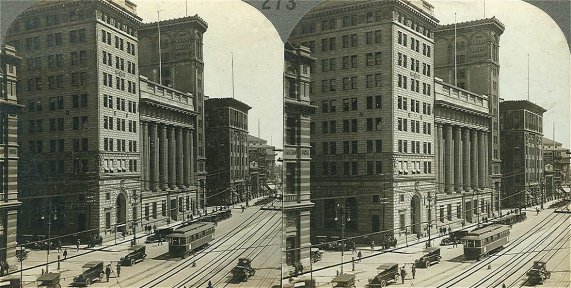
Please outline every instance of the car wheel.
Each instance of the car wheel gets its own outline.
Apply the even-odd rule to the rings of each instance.
[[[386,281],[385,280],[381,280],[380,283],[380,287],[386,287],[387,285]]]
[[[135,260],[133,259],[131,259],[130,264],[131,266],[135,265]]]
[[[89,280],[88,278],[85,283],[86,286],[90,286],[91,282],[90,278]]]
[[[394,278],[395,283],[398,283],[399,281],[399,275],[395,275]]]
[[[426,262],[425,267],[426,265],[426,268],[430,267],[430,262]]]

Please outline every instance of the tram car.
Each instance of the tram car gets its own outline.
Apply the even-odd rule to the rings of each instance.
[[[527,219],[526,212],[521,212],[519,213],[515,213],[507,215],[504,216],[499,219],[498,219],[493,222],[497,224],[508,225],[512,225],[526,220]]]
[[[181,227],[177,229],[166,237],[169,244],[169,254],[173,257],[179,257],[183,258],[192,252],[202,247],[207,245],[210,241],[214,240],[215,224],[208,222],[200,222]]]
[[[464,247],[464,255],[467,260],[478,260],[492,253],[502,249],[504,245],[508,243],[510,231],[508,226],[496,224],[494,224],[471,231],[461,239]]]

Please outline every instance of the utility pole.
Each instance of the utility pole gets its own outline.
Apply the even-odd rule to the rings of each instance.
[[[343,270],[344,266],[344,259],[345,241],[344,236],[345,238],[345,229],[346,221],[350,221],[350,214],[346,209],[345,205],[339,204],[337,204],[336,209],[336,214],[335,221],[341,220],[341,255],[342,259],[341,264],[341,276],[344,272]]]
[[[136,190],[135,189],[132,193],[132,208],[134,213],[133,214],[133,223],[132,225],[134,238],[133,239],[131,242],[131,246],[137,245],[136,244],[137,239],[136,235],[137,215],[136,211],[137,205],[137,200],[138,196],[136,192]]]

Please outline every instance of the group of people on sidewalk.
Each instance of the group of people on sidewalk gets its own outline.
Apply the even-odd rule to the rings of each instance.
[[[404,284],[405,278],[407,275],[406,266],[406,262],[400,269],[400,276],[402,284]],[[415,279],[416,271],[416,267],[415,263],[412,263],[411,265],[411,269],[412,279]]]

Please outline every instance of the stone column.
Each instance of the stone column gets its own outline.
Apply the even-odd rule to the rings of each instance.
[[[173,126],[168,126],[168,145],[169,143],[168,152],[168,180],[169,188],[171,189],[175,189],[176,185],[176,150],[175,146],[176,142],[175,137],[175,127]]]
[[[160,181],[160,188],[165,191],[168,187],[167,183],[168,159],[168,147],[167,130],[165,124],[160,124],[159,128],[160,138],[160,158],[159,172],[160,178],[159,183]]]
[[[176,184],[177,184],[179,188],[183,188],[183,160],[184,155],[183,152],[183,136],[182,127],[177,127],[176,130],[177,137],[176,148]]]
[[[445,154],[445,143],[443,129],[443,124],[439,124],[438,126],[439,132],[438,145],[439,143],[439,151],[438,151],[440,163],[438,164],[439,166],[440,181],[439,182],[441,189],[440,187],[440,192],[444,192],[446,183],[445,180],[445,163],[446,159]]]
[[[470,131],[468,128],[464,128],[462,132],[463,132],[463,164],[462,162],[463,168],[463,181],[463,187],[464,191],[470,191],[471,183],[471,158],[470,151],[471,147],[470,136]]]
[[[454,130],[454,167],[454,183],[455,181],[454,190],[457,192],[461,192],[463,187],[463,182],[462,175],[463,177],[462,164],[462,159],[463,161],[462,152],[462,146],[461,127],[455,127]]]
[[[140,147],[142,170],[143,190],[148,192],[150,185],[150,164],[150,154],[148,142],[149,142],[149,135],[148,126],[147,122],[140,121],[140,130],[142,137],[140,143]]]
[[[160,171],[159,167],[160,161],[160,151],[159,147],[160,147],[158,128],[158,123],[151,123],[152,141],[151,139],[152,157],[152,169],[151,173],[152,189],[154,191],[159,191],[159,179]]]
[[[454,190],[454,154],[452,138],[452,125],[446,125],[445,130],[445,170],[445,192],[450,193]]]
[[[193,185],[195,180],[194,169],[196,160],[194,146],[194,135],[193,130],[189,130],[188,137],[189,141],[188,142],[188,150],[189,148],[188,159],[185,161],[189,162],[189,185]],[[198,192],[197,195],[199,194]]]
[[[190,142],[190,138],[189,136],[190,132],[188,128],[184,128],[183,131],[183,171],[184,169],[183,178],[183,182],[186,187],[190,187],[190,175],[191,161],[189,161],[190,154],[192,153],[190,149],[189,140]]]
[[[481,131],[478,131],[478,173],[479,175],[478,180],[479,178],[478,187],[480,188],[484,188],[485,186],[484,181],[485,183],[485,163],[487,158],[485,153],[485,149],[486,143],[484,142],[484,138],[485,132]]]
[[[477,189],[478,191],[478,174],[479,176],[478,169],[478,135],[476,130],[472,130],[470,131],[471,137],[471,170],[472,174],[471,177],[472,183],[472,190],[476,191]]]

